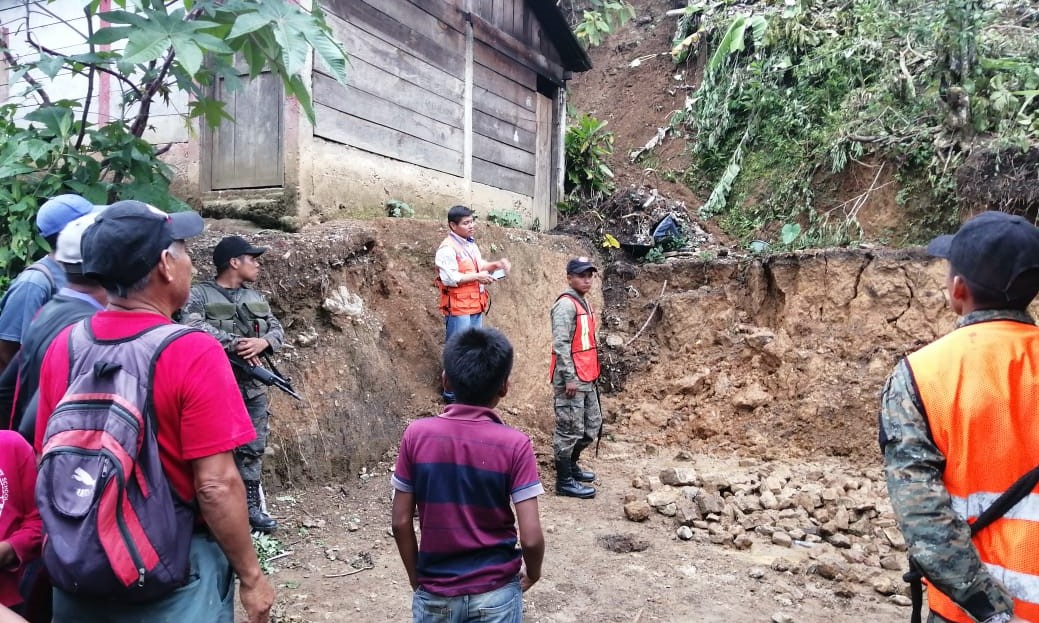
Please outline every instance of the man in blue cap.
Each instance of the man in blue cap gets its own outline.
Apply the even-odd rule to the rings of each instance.
[[[80,195],[64,194],[52,198],[41,206],[36,217],[36,225],[40,234],[47,242],[52,252],[28,267],[18,275],[0,301],[0,371],[4,370],[20,348],[23,338],[34,315],[53,295],[67,283],[65,272],[54,256],[58,236],[68,223],[93,211],[96,207]]]

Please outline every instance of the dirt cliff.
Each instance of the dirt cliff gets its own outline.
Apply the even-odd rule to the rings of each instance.
[[[674,260],[662,265],[638,265],[599,257],[605,302],[601,329],[607,378],[603,400],[612,433],[655,443],[773,457],[847,456],[858,462],[874,462],[876,394],[897,357],[949,329],[953,317],[944,307],[941,267],[916,253],[862,250],[759,257],[755,256]],[[279,365],[306,398],[301,404],[274,391],[270,466],[282,486],[317,480],[356,470],[391,451],[407,419],[438,412],[439,351],[444,335],[432,283],[432,254],[444,234],[440,223],[401,219],[329,224],[296,234],[261,231],[249,235],[269,247],[259,288],[268,292],[289,337]],[[547,450],[552,418],[546,374],[550,343],[547,310],[565,283],[563,266],[569,256],[596,252],[573,238],[481,225],[477,237],[487,257],[509,256],[515,267],[510,277],[496,285],[488,322],[508,334],[518,351],[512,389],[503,406],[510,421],[533,435],[540,454]],[[215,233],[193,247],[199,272],[207,274],[208,248],[217,238]]]
[[[908,601],[898,577],[905,563],[880,474],[876,437],[877,393],[896,358],[951,328],[954,316],[945,308],[942,265],[914,251],[857,250],[770,256],[688,257],[657,265],[633,264],[617,251],[596,258],[604,273],[594,301],[601,314],[607,432],[599,456],[588,461],[599,474],[595,501],[545,496],[541,503],[548,547],[544,580],[526,597],[527,621],[719,621],[737,618],[808,621],[902,621]],[[410,594],[391,539],[387,537],[389,476],[396,442],[407,421],[439,411],[438,359],[444,333],[432,284],[433,252],[443,235],[442,223],[413,220],[332,223],[295,234],[249,231],[250,239],[270,247],[259,287],[267,292],[290,337],[278,364],[307,399],[301,403],[273,393],[271,451],[267,479],[271,511],[283,526],[278,535],[291,553],[277,564],[277,621],[404,620]],[[598,252],[580,239],[481,225],[476,235],[487,257],[508,256],[515,270],[496,285],[489,323],[505,331],[517,348],[512,390],[500,406],[507,421],[532,435],[544,484],[550,489],[551,399],[546,376],[550,340],[547,309],[564,285],[564,262],[572,255]],[[191,247],[200,273],[207,273],[209,248],[232,223],[212,223],[212,232]],[[694,469],[694,486],[664,484],[664,474]]]

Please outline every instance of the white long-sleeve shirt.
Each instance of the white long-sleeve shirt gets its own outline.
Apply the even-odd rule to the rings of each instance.
[[[442,244],[438,249],[435,256],[435,264],[438,269],[439,276],[444,285],[448,287],[458,286],[461,276],[454,246],[450,244]],[[449,234],[473,261],[479,271],[485,263],[482,258],[480,251],[475,242],[471,242],[451,232]]]

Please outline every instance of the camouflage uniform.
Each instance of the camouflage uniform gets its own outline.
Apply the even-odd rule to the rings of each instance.
[[[556,301],[551,310],[551,321],[553,341],[552,349],[556,356],[556,368],[552,379],[556,425],[553,440],[553,449],[556,460],[570,461],[574,447],[585,448],[595,441],[602,423],[602,419],[595,382],[584,382],[577,378],[571,352],[571,345],[576,326],[576,311],[570,299],[563,297]],[[577,383],[577,394],[572,398],[565,396],[565,384],[570,381]],[[575,298],[587,307],[583,297],[570,287],[563,293]]]
[[[1013,600],[1004,587],[988,573],[971,541],[970,528],[965,518],[954,512],[943,478],[946,460],[933,441],[920,397],[907,362],[904,358],[896,365],[883,390],[879,426],[881,447],[884,457],[889,495],[901,529],[909,546],[909,555],[926,578],[938,589],[979,620],[996,613],[1012,611]],[[991,320],[1011,320],[1035,324],[1026,312],[1008,310],[984,310],[970,313],[960,318],[956,328]],[[946,618],[931,612],[929,621],[946,622]]]
[[[192,286],[189,300],[181,315],[183,323],[203,330],[217,339],[229,354],[234,354],[233,346],[238,337],[261,337],[270,343],[270,352],[278,352],[284,343],[284,331],[282,325],[273,314],[268,303],[258,291],[247,287],[232,289],[222,288],[210,280]],[[237,466],[244,481],[260,481],[263,455],[266,447],[269,430],[269,419],[267,386],[234,367],[234,373],[257,435],[253,441],[237,448],[234,453]]]

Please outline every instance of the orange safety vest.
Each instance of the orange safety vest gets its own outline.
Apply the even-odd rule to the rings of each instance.
[[[444,316],[464,316],[485,313],[489,307],[489,294],[478,281],[471,281],[455,286],[445,286],[440,278],[438,268],[435,283],[440,293],[439,309]],[[459,272],[463,274],[476,273],[479,269],[475,260],[452,236],[448,236],[441,244],[439,248],[449,245],[454,249]]]
[[[1036,422],[1036,406],[1039,401],[1039,328],[1025,323],[999,320],[979,323],[963,327],[907,357],[936,446],[947,459],[943,479],[953,501],[954,510],[967,521],[974,520],[1021,476],[1035,467],[1039,448],[1039,427]],[[1014,597],[1016,616],[1039,623],[1039,494],[1032,492],[1003,516],[973,537],[973,542],[989,572],[1006,587]],[[952,621],[968,623],[974,620],[948,597],[931,587],[928,593],[929,609]]]
[[[571,341],[571,354],[578,379],[584,382],[591,382],[597,380],[600,375],[600,370],[595,336],[596,328],[594,314],[590,308],[586,309],[579,300],[572,296],[564,293],[555,299],[568,298],[573,302],[576,311],[575,328]],[[551,357],[550,372],[550,380],[554,378],[557,358],[554,350]]]

